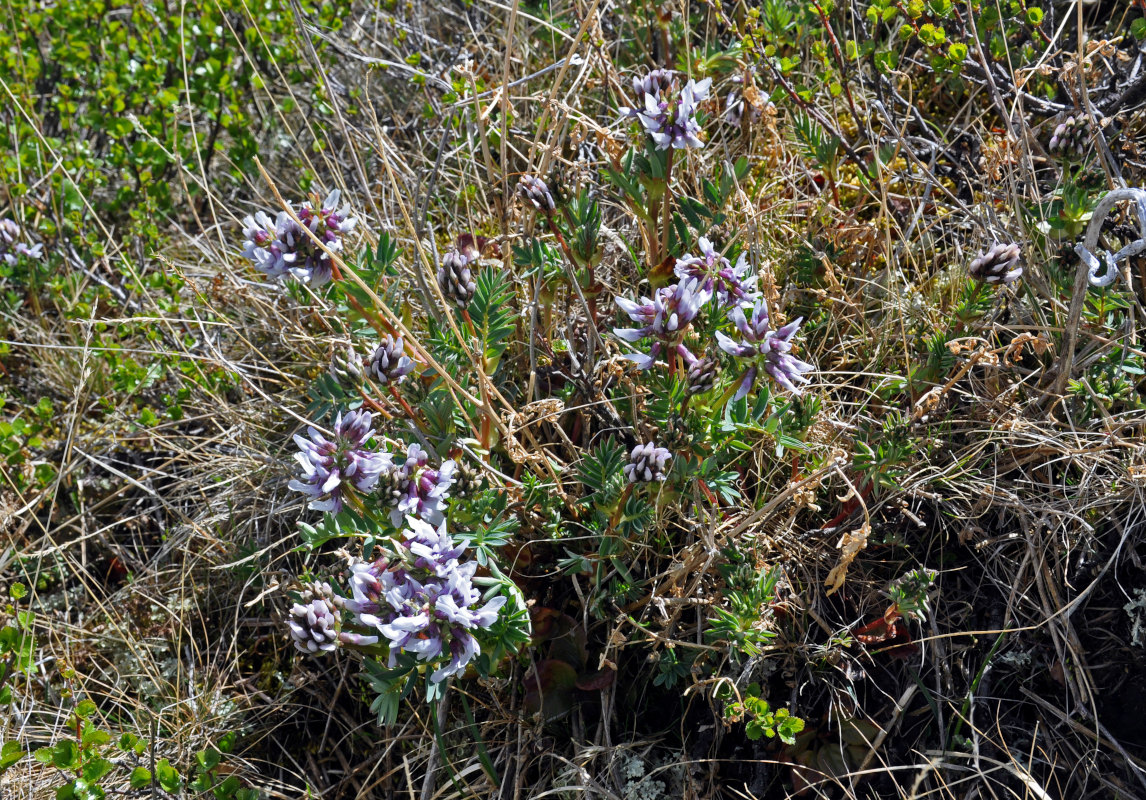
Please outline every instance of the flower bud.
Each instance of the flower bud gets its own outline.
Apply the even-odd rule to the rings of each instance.
[[[469,264],[472,261],[456,249],[451,249],[443,255],[437,277],[439,286],[447,302],[451,302],[461,309],[467,308],[476,291],[476,287]]]

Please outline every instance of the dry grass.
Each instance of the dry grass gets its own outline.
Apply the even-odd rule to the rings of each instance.
[[[845,157],[834,197],[792,135],[793,104],[786,100],[743,129],[712,122],[709,141],[677,174],[692,191],[726,159],[751,158],[751,176],[733,196],[724,237],[750,245],[775,309],[827,309],[809,330],[805,353],[819,368],[809,392],[822,400],[797,460],[776,458],[768,435],[737,460],[746,502],[700,517],[694,497],[658,510],[657,532],[638,552],[642,602],[590,615],[582,581],[555,568],[563,543],[540,543],[514,574],[530,598],[582,622],[594,658],[617,665],[619,678],[550,725],[522,713],[521,697],[528,652],[490,681],[459,681],[437,709],[410,701],[398,726],[377,728],[353,659],[298,660],[282,628],[286,587],[307,568],[331,569],[330,555],[295,552],[302,502],[287,487],[291,436],[306,420],[306,389],[343,336],[330,303],[264,282],[235,255],[240,216],[257,207],[277,207],[275,192],[255,175],[228,195],[213,189],[146,264],[186,279],[176,314],[143,292],[132,307],[97,307],[83,325],[26,304],[8,318],[10,395],[54,399],[59,433],[38,456],[58,466],[59,478],[41,493],[3,496],[2,579],[36,586],[36,669],[17,680],[5,736],[36,748],[68,736],[69,697],[96,698],[106,728],[154,737],[154,755],[182,765],[229,730],[240,733],[240,754],[227,762],[248,783],[277,798],[780,797],[803,785],[803,797],[1000,798],[1146,797],[1146,686],[1124,606],[1143,585],[1146,449],[1139,391],[1081,417],[1089,364],[1140,345],[1133,307],[1114,331],[1069,313],[1073,264],[1018,211],[1049,199],[1064,179],[1044,150],[1054,104],[1031,101],[1019,109],[1002,76],[968,66],[969,93],[961,105],[923,104],[930,127],[904,116],[907,66],[898,82],[853,74],[849,97],[815,96],[810,106],[855,148],[892,148],[876,179],[861,183]],[[340,65],[322,68],[332,115],[289,119],[290,141],[268,141],[260,157],[281,196],[297,197],[299,161],[353,202],[364,246],[388,230],[402,249],[397,312],[425,343],[427,319],[441,308],[433,276],[439,253],[464,230],[498,238],[510,268],[512,244],[536,223],[510,200],[519,173],[576,175],[597,186],[596,171],[629,134],[614,114],[644,42],[632,41],[631,4],[577,0],[552,4],[564,27],[543,22],[536,7],[483,1],[360,11],[337,33],[307,29],[343,54]],[[816,733],[814,765],[795,771],[779,748],[724,725],[708,685],[670,694],[651,686],[665,652],[706,652],[703,618],[722,597],[718,547],[731,546],[781,570],[776,646],[736,666],[719,652],[712,670],[741,683],[765,678]],[[519,433],[528,455],[501,468],[565,481],[581,453],[568,436],[575,423],[607,434],[593,407],[613,403],[578,390],[547,420],[527,404],[548,399],[533,368],[564,367],[536,344],[567,339],[584,358],[587,321],[575,297],[558,297],[555,314],[539,309],[530,280],[515,280],[522,319],[502,370],[514,376],[494,408],[499,428]],[[135,393],[124,391],[88,334],[93,325],[131,325],[140,363],[185,360],[190,372],[139,390],[149,398],[187,388],[183,419],[138,427]],[[939,570],[929,616],[911,629],[912,649],[889,654],[855,639],[857,627],[883,613],[888,582],[918,565]],[[1024,242],[1026,282],[969,325],[954,321],[966,263],[993,239]],[[602,193],[606,246],[601,307],[635,291],[637,232],[630,213]],[[892,488],[841,514],[859,479],[853,464],[857,438],[876,444],[899,436],[912,442]],[[961,345],[925,393],[885,391],[921,364],[920,333],[946,331]],[[602,324],[603,339],[584,371],[587,384],[611,379],[651,403]],[[1095,170],[1104,184],[1114,163],[1130,185],[1138,183],[1139,110],[1120,109],[1120,153]],[[48,797],[58,775],[27,759],[0,777],[4,797]],[[1094,63],[1088,85],[1101,103],[1122,93],[1130,71]],[[863,545],[836,594],[823,586],[847,535]],[[727,36],[717,12],[694,3],[694,43]],[[841,755],[852,719],[876,726],[858,763]],[[1054,383],[1071,337],[1078,392],[1063,400]],[[1074,57],[1070,23],[1041,58],[1060,69]],[[950,155],[967,139],[982,161]],[[578,142],[595,145],[590,162],[576,161]],[[471,100],[444,98],[451,79]],[[229,381],[198,379],[221,370]]]

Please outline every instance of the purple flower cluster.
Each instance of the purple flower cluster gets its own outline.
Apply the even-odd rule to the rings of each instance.
[[[446,301],[454,303],[459,309],[467,309],[476,292],[476,284],[474,280],[472,267],[476,262],[477,257],[475,248],[460,249],[455,246],[443,254],[437,276],[439,286]]]
[[[804,374],[814,370],[814,366],[798,359],[790,354],[792,347],[791,341],[803,319],[799,318],[777,330],[772,331],[765,301],[759,297],[751,307],[751,317],[746,317],[744,307],[736,306],[728,311],[728,317],[743,338],[739,343],[720,331],[716,332],[718,344],[726,352],[735,357],[762,359],[764,369],[782,386],[798,395],[803,392],[799,385],[811,382]],[[758,372],[758,364],[753,364],[747,371],[736,394],[735,399],[743,397],[753,388]]]
[[[668,460],[672,458],[671,452],[666,448],[657,446],[653,441],[633,447],[630,453],[629,463],[624,466],[623,471],[627,480],[631,483],[663,482],[667,478],[666,467]]]
[[[400,384],[415,367],[415,363],[410,357],[405,355],[404,341],[400,336],[395,339],[392,335],[387,334],[382,337],[379,344],[373,352],[368,365],[369,374],[383,384]]]
[[[616,298],[617,305],[635,322],[642,327],[614,329],[614,334],[624,341],[634,343],[647,336],[655,339],[649,354],[631,354],[625,355],[643,369],[651,368],[666,345],[675,346],[677,352],[689,363],[695,360],[681,342],[685,330],[712,296],[710,289],[706,289],[698,277],[683,278],[675,284],[658,289],[652,298],[642,298],[639,303],[625,298]]]
[[[471,584],[478,565],[476,561],[459,562],[469,543],[455,545],[442,524],[436,527],[409,516],[403,542],[395,542],[394,553],[370,563],[352,564],[350,582],[353,598],[344,601],[344,606],[363,627],[375,629],[389,642],[389,667],[394,668],[399,653],[411,653],[423,662],[440,661],[447,652],[450,658],[431,673],[430,681],[436,683],[463,671],[468,663],[482,651],[472,631],[492,626],[506,600],[503,596],[494,597],[479,608],[482,593]]]
[[[735,266],[731,266],[727,258],[720,254],[707,237],[700,237],[698,244],[701,252],[701,256],[685,255],[676,260],[675,274],[681,279],[696,278],[705,290],[715,295],[719,303],[725,307],[743,304],[751,305],[755,298],[756,275],[750,275],[750,270],[743,251],[740,255]]]
[[[416,443],[408,445],[405,461],[399,466],[390,465],[385,484],[389,487],[389,499],[395,504],[390,514],[391,521],[396,527],[401,525],[403,520],[413,516],[435,526],[443,522],[445,506],[456,469],[456,463],[452,460],[446,460],[436,469],[429,466],[429,454]]]
[[[19,257],[23,257],[33,260],[39,260],[42,256],[42,243],[37,243],[30,246],[21,240],[21,229],[15,221],[6,218],[0,220],[0,259],[10,266],[14,266],[17,262]]]
[[[625,354],[642,369],[651,368],[666,349],[680,356],[687,370],[686,377],[691,391],[702,393],[710,391],[716,378],[716,364],[709,359],[697,359],[684,344],[685,331],[705,304],[714,296],[743,338],[739,343],[720,331],[716,332],[717,342],[724,351],[738,358],[760,358],[764,369],[784,387],[800,395],[800,385],[811,381],[804,375],[815,367],[790,355],[792,340],[803,318],[774,331],[770,327],[766,303],[755,287],[757,276],[751,274],[743,252],[733,267],[706,237],[699,239],[700,256],[686,255],[676,260],[677,283],[660,289],[652,297],[637,302],[617,297],[616,303],[639,327],[614,329],[614,335],[626,342],[634,343],[646,337],[655,339],[649,353]],[[751,391],[758,373],[758,364],[753,363],[748,368],[736,395],[737,400]]]
[[[973,279],[992,284],[1010,284],[1018,280],[1024,271],[1020,263],[1021,257],[1021,250],[1018,244],[1013,243],[1005,244],[997,243],[986,252],[974,259],[970,264],[968,270],[969,274]]]
[[[302,476],[290,482],[290,488],[302,492],[312,498],[309,504],[310,509],[338,513],[343,505],[343,496],[346,484],[361,492],[368,492],[374,488],[382,472],[393,464],[389,455],[368,449],[367,444],[372,435],[372,414],[362,409],[345,414],[339,413],[335,422],[333,439],[328,439],[312,426],[308,428],[309,439],[297,434],[294,439],[301,451],[295,455],[303,470]]]
[[[260,211],[243,219],[244,250],[242,255],[271,278],[282,278],[289,275],[316,288],[331,280],[333,266],[329,255],[317,245],[303,227],[308,228],[332,253],[342,250],[342,238],[355,228],[357,220],[349,216],[349,206],[338,208],[340,193],[336,188],[321,203],[315,197],[301,204],[297,213],[301,226],[284,210],[273,219],[265,212]]]
[[[296,649],[307,654],[315,654],[332,651],[342,644],[358,646],[368,646],[378,642],[378,637],[341,630],[341,613],[338,607],[345,601],[334,595],[329,583],[317,582],[307,586],[301,594],[300,602],[293,604],[288,622],[291,637]]]
[[[676,89],[677,83],[671,71],[656,69],[643,78],[633,78],[633,88],[639,99],[637,108],[621,108],[623,114],[637,118],[656,144],[658,149],[681,149],[702,147],[703,143],[698,136],[701,129],[695,117],[699,103],[707,98],[711,84],[711,77],[698,82],[690,79],[678,93]]]

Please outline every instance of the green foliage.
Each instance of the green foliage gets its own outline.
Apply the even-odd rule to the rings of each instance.
[[[771,605],[775,598],[775,588],[781,573],[777,567],[755,568],[748,555],[730,547],[721,551],[726,561],[718,568],[727,588],[724,594],[725,605],[712,608],[713,617],[708,620],[704,636],[711,644],[721,644],[728,647],[730,658],[738,663],[742,658],[761,655],[762,647],[775,638],[776,632],[767,626]]]
[[[740,700],[730,703],[725,707],[724,716],[727,722],[732,723],[747,719],[746,734],[750,740],[758,740],[763,737],[780,739],[784,744],[792,745],[796,744],[796,736],[805,729],[805,720],[792,715],[785,707],[773,710],[767,701],[760,696],[761,687],[753,682],[748,688],[745,694]]]
[[[601,443],[590,453],[586,455],[578,465],[578,479],[587,491],[582,501],[602,509],[612,509],[620,496],[625,481],[623,470],[627,457],[625,450],[610,439]]]
[[[600,207],[596,200],[592,199],[587,190],[583,190],[562,208],[570,231],[569,245],[577,266],[583,269],[596,267],[601,261],[603,249],[599,239],[602,219]]]
[[[692,662],[687,657],[683,658],[679,655],[677,648],[667,648],[660,651],[657,663],[657,672],[653,680],[653,685],[669,689],[675,688],[681,680],[689,674]]]
[[[112,745],[112,735],[87,717],[95,716],[96,704],[86,699],[78,703],[68,727],[81,732],[78,739],[64,738],[51,747],[38,748],[32,755],[36,761],[59,770],[65,781],[56,788],[55,797],[59,800],[102,800],[120,792],[109,787],[126,782],[134,790],[149,789],[155,784],[169,795],[180,795],[185,787],[191,792],[190,797],[217,800],[257,800],[261,795],[257,789],[246,787],[237,775],[223,775],[223,754],[233,750],[235,733],[226,733],[215,746],[209,746],[195,754],[195,777],[187,780],[165,757],[155,761],[155,772],[139,763],[152,745],[127,731]],[[0,753],[0,772],[18,762],[26,754],[18,742],[6,742]]]
[[[19,415],[7,420],[0,419],[0,458],[5,466],[5,473],[20,492],[47,487],[56,478],[57,472],[55,466],[41,457],[48,444],[48,438],[53,431],[54,405],[49,398],[43,397],[34,405],[22,411]]]
[[[878,495],[886,490],[899,488],[899,481],[905,473],[905,466],[913,462],[917,452],[917,445],[911,433],[911,421],[899,412],[889,412],[879,426],[868,426],[855,441],[854,466],[863,477],[861,487],[870,486],[874,494]]]
[[[182,165],[197,173],[200,161],[205,172],[235,181],[255,172],[254,160],[263,126],[255,97],[268,98],[286,112],[293,103],[284,86],[272,86],[276,74],[289,75],[294,83],[311,82],[290,2],[264,0],[251,7],[238,2],[193,2],[173,16],[164,8],[135,3],[113,15],[104,0],[85,0],[47,5],[29,0],[15,0],[6,7],[7,24],[0,31],[0,50],[10,55],[0,63],[0,76],[20,112],[0,133],[6,176],[18,197],[29,191],[35,177],[44,174],[67,231],[93,246],[99,229],[91,225],[85,199],[94,200],[101,213],[129,219],[147,239],[156,235],[150,215],[162,215],[173,210],[172,173]],[[310,21],[322,27],[336,27],[349,8],[344,3],[303,3],[302,11]],[[53,158],[45,150],[66,158],[66,171],[50,170]],[[177,109],[182,105],[196,110],[197,118],[191,121]]]
[[[1141,409],[1145,404],[1139,389],[1146,375],[1146,362],[1138,352],[1116,345],[1112,345],[1089,365],[1084,375],[1069,382],[1068,390],[1081,407],[1081,421],[1086,422],[1103,415]]]
[[[515,292],[509,275],[493,268],[485,268],[476,277],[476,290],[469,307],[469,312],[478,341],[480,350],[486,361],[487,373],[491,374],[496,371],[498,360],[507,348],[509,339],[515,331],[518,315],[512,304]]]
[[[929,608],[929,602],[928,593],[938,573],[931,569],[920,568],[907,573],[892,583],[888,591],[888,596],[895,605],[898,611],[904,618],[925,621]]]

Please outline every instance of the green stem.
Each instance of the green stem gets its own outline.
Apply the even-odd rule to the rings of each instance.
[[[729,401],[736,392],[747,374],[747,369],[735,380],[734,380],[718,400],[715,407],[722,408]]]
[[[951,748],[956,738],[960,735],[963,724],[969,715],[973,698],[988,667],[1002,643],[1007,631],[1003,631],[997,638],[975,677],[964,701],[959,714],[954,723],[952,732],[947,741],[947,749]]]

